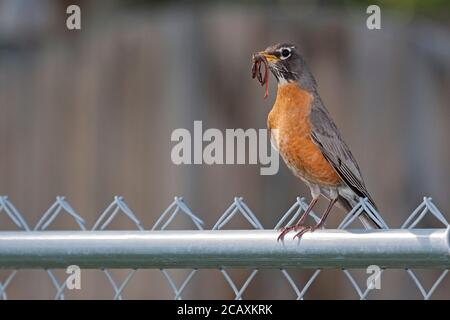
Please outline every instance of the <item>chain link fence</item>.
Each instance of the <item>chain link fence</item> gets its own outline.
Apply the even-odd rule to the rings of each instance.
[[[19,239],[22,235],[39,233],[44,234],[49,233],[56,218],[62,216],[68,219],[72,219],[80,229],[71,233],[82,231],[92,233],[107,231],[113,222],[121,215],[127,218],[135,227],[136,231],[129,231],[134,236],[138,232],[156,231],[167,233],[174,231],[167,231],[178,216],[186,216],[192,223],[194,230],[207,231],[201,218],[193,212],[181,197],[175,197],[173,201],[150,228],[146,228],[120,196],[116,196],[109,206],[103,211],[92,227],[88,227],[84,219],[78,214],[64,197],[58,196],[56,200],[42,216],[34,227],[30,227],[23,216],[6,196],[1,196],[0,201],[0,216],[5,215],[17,228],[14,237]],[[240,215],[256,230],[264,230],[263,226],[241,197],[237,197],[221,216],[209,231],[225,233],[224,228],[234,219]],[[427,216],[434,216],[444,229],[448,227],[448,223],[446,219],[429,197],[425,197],[399,228],[405,230],[411,230],[417,228],[419,223]],[[293,269],[285,268],[278,268],[287,287],[293,293],[292,297],[298,299],[304,299],[311,286],[323,271],[323,269],[316,269],[305,283],[300,284],[291,275]],[[404,269],[423,299],[430,299],[447,276],[448,270],[445,263],[433,266],[435,272],[438,265],[441,270],[440,274],[430,287],[426,289],[418,274],[410,268]],[[260,270],[256,260],[252,270],[240,286],[236,283],[228,267],[220,267],[219,271],[232,291],[235,299],[243,299],[246,291]],[[342,230],[354,230],[349,228],[362,212],[366,212],[383,225],[386,229],[390,229],[382,218],[371,206],[366,199],[361,199],[358,205],[344,217],[338,228]],[[182,281],[176,281],[169,270],[162,265],[158,268],[167,281],[167,285],[173,290],[173,299],[183,299],[183,294],[195,275],[203,270],[193,267]],[[126,267],[131,269],[122,282],[117,281],[109,269],[99,267],[113,289],[111,298],[118,299],[126,298],[123,292],[139,268],[130,259]],[[308,204],[305,199],[299,197],[271,230],[295,223],[301,213],[307,208]],[[336,263],[335,268],[341,270],[344,278],[348,281],[360,299],[367,299],[371,288],[357,281],[352,270],[340,267],[342,263]],[[54,299],[64,299],[67,288],[65,279],[58,279],[54,270],[43,266],[45,271],[55,289]],[[20,269],[8,270],[6,275],[0,281],[0,297],[8,299],[8,289],[13,281],[18,281],[22,268],[26,269],[26,262]],[[6,251],[8,245],[1,236],[10,231],[0,231],[0,242]],[[310,215],[316,222],[321,218],[311,211]],[[0,260],[0,268],[9,269],[5,262]],[[227,257],[223,256],[223,266],[227,266]],[[445,244],[448,245],[448,232],[445,232]],[[386,230],[376,234],[381,239]],[[71,248],[67,247],[66,250],[70,256]],[[173,232],[173,237],[177,237],[177,233]]]

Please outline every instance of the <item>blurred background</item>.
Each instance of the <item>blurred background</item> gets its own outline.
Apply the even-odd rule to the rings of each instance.
[[[297,43],[318,83],[321,96],[358,161],[369,189],[389,227],[399,227],[424,196],[429,195],[445,215],[450,219],[450,126],[450,3],[446,1],[343,1],[339,3],[322,1],[202,1],[108,1],[0,0],[0,194],[6,194],[33,227],[58,194],[64,195],[90,227],[115,196],[120,194],[148,229],[177,194],[183,196],[190,208],[211,228],[236,195],[242,197],[267,229],[271,228],[300,195],[310,199],[309,190],[280,163],[280,172],[273,176],[260,176],[260,165],[174,165],[171,161],[171,132],[178,128],[193,129],[193,120],[203,120],[203,128],[265,128],[267,115],[275,98],[275,81],[271,81],[269,99],[263,100],[263,88],[250,76],[251,54],[272,44],[285,41]],[[126,298],[170,299],[174,295],[159,270],[139,270],[124,291]],[[20,271],[8,288],[8,298],[53,298],[55,291],[44,271]],[[183,298],[231,298],[235,297],[218,270],[198,272],[184,293]],[[358,298],[348,281],[338,269],[322,272],[305,298]],[[259,273],[246,291],[245,298],[293,298],[292,293],[280,272],[267,270]],[[408,275],[402,270],[388,270],[382,276],[382,291],[374,291],[368,298],[422,298]],[[111,288],[101,270],[90,270],[83,273],[82,290],[67,291],[66,298],[112,298]],[[66,7],[77,3],[81,8],[82,31],[69,31],[66,27]],[[381,5],[381,30],[368,30],[366,9],[369,4]],[[57,219],[51,229],[73,229],[76,225],[68,219]],[[330,228],[336,227],[345,214],[337,208],[326,224]],[[305,282],[313,271],[291,271],[299,285]],[[424,285],[429,288],[439,273],[428,271],[423,273]],[[444,297],[450,288],[450,280],[446,279],[433,297]],[[249,270],[230,271],[236,282],[241,285]],[[0,215],[0,229],[12,229],[4,215]],[[113,227],[126,230],[134,225],[120,220]],[[229,227],[246,229],[250,226],[239,219]],[[179,221],[175,228],[192,228],[188,221]],[[113,271],[120,284],[127,271]],[[433,219],[422,222],[421,227],[436,227]],[[173,271],[180,282],[188,271]],[[326,204],[323,199],[315,211],[320,212]],[[359,281],[364,285],[366,275],[362,270]],[[1,271],[0,280],[8,273]]]

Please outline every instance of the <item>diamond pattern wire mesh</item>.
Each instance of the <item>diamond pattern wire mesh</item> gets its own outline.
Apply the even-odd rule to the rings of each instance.
[[[88,229],[84,220],[72,207],[63,196],[58,196],[55,201],[43,215],[34,228],[30,228],[21,214],[9,200],[7,196],[0,196],[0,216],[4,215],[20,230],[25,232],[33,230],[38,231],[49,230],[57,217],[64,216],[74,221],[80,230],[86,231]],[[202,221],[188,206],[181,197],[175,197],[173,201],[159,217],[150,230],[165,230],[169,228],[177,217],[183,215],[189,219],[196,230],[204,230]],[[119,215],[123,215],[140,231],[146,230],[121,196],[116,196],[101,214],[90,230],[106,230]],[[240,215],[248,222],[253,229],[265,229],[257,218],[241,197],[236,197],[232,203],[223,213],[212,228],[212,230],[220,230],[225,228],[233,218]],[[428,215],[435,217],[444,228],[450,224],[429,197],[424,197],[423,200],[405,221],[401,227],[403,229],[413,229]],[[359,203],[346,215],[337,229],[347,229],[358,217],[364,211],[381,224],[385,230],[389,228],[382,218],[366,199],[361,199]],[[292,290],[296,299],[303,299],[308,290],[323,270],[317,269],[302,286],[297,284],[286,268],[279,270]],[[308,205],[304,198],[298,197],[295,202],[281,218],[274,227],[274,229],[292,225],[306,209]],[[232,291],[235,299],[243,299],[244,294],[259,270],[254,268],[244,281],[242,286],[238,286],[225,268],[219,270]],[[190,270],[187,276],[177,285],[170,271],[165,269],[160,269],[174,294],[174,299],[182,299],[182,294],[199,269]],[[424,299],[430,299],[435,291],[446,277],[449,270],[444,270],[433,284],[430,289],[426,290],[416,273],[410,269],[404,269],[408,274]],[[102,269],[114,292],[111,298],[116,299],[123,299],[122,293],[138,269],[132,269],[121,284],[116,281],[110,271]],[[346,269],[341,269],[344,274],[360,299],[366,299],[371,289],[360,286],[350,271]],[[55,299],[65,299],[64,292],[66,288],[66,283],[58,279],[52,270],[44,270],[55,288]],[[0,297],[6,300],[8,287],[20,271],[14,270],[0,280]],[[312,211],[309,214],[317,223],[321,218]]]

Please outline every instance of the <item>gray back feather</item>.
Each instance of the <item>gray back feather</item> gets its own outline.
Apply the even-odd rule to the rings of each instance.
[[[317,91],[315,81],[311,81],[312,76],[308,69],[304,69],[301,75],[308,73],[304,77],[303,83],[299,80],[301,86],[309,91],[313,93],[313,104],[311,108],[310,119],[312,127],[311,136],[313,140],[319,147],[325,157],[333,167],[344,182],[358,197],[367,197],[373,206],[376,208],[376,205],[368,192],[358,165],[349,148],[343,139],[338,129],[324,105]],[[308,88],[303,87],[305,84],[311,86]]]

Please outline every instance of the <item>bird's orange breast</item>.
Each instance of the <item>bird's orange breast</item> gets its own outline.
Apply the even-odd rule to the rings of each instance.
[[[293,171],[295,175],[312,183],[316,183],[321,185],[334,186],[341,184],[341,180],[334,169],[325,158],[317,145],[312,141],[311,134],[311,125],[309,117],[313,98],[310,93],[302,89],[297,84],[290,83],[278,86],[277,98],[274,105],[268,116],[268,126],[271,130],[272,134],[272,139],[289,168]]]

